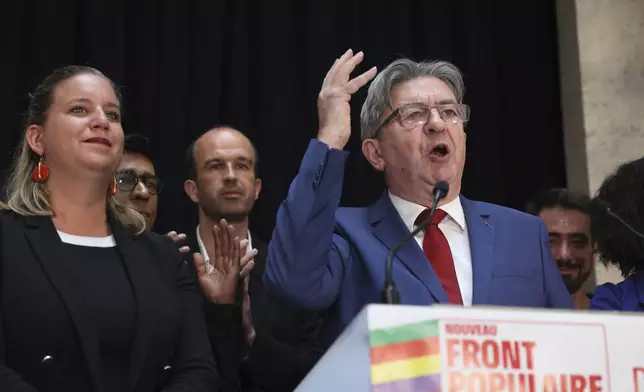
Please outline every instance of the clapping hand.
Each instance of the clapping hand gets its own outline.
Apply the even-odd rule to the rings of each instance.
[[[240,261],[240,265],[241,269],[239,278],[244,279],[248,278],[250,273],[255,265],[254,258],[258,253],[256,249],[247,250],[249,240],[245,239],[240,241],[240,251],[243,255]]]
[[[239,237],[234,237],[233,226],[228,225],[226,221],[222,219],[219,225],[213,226],[213,233],[215,245],[214,253],[211,257],[211,266],[210,271],[201,253],[195,253],[193,257],[201,288],[208,300],[214,303],[223,304],[233,304],[240,279],[248,276],[254,265],[253,258],[258,251],[253,250],[244,254],[247,244],[247,240],[240,241]]]

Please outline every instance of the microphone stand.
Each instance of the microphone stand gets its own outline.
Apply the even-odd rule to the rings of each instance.
[[[393,247],[388,253],[385,265],[385,280],[384,287],[381,293],[381,301],[386,304],[400,304],[400,294],[396,288],[393,278],[393,274],[392,270],[394,257],[397,252],[420,232],[426,229],[426,228],[431,222],[435,214],[439,201],[448,193],[449,187],[446,182],[438,182],[434,189],[434,198],[428,218],[423,221],[404,239]]]

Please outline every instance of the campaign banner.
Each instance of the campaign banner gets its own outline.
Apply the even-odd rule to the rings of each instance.
[[[606,325],[600,322],[580,322],[467,318],[446,318],[423,320],[377,328],[369,330],[371,392],[402,392],[413,391],[436,392],[442,391],[455,392],[600,392],[611,391],[611,367]],[[631,384],[634,392],[644,392],[644,367],[625,364],[632,372],[621,372],[617,377],[629,377],[621,385]],[[644,351],[640,355],[644,366]],[[628,392],[625,388],[614,392]]]

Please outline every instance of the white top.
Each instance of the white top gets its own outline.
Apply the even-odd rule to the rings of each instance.
[[[115,239],[112,235],[104,237],[94,237],[80,236],[68,234],[61,231],[57,231],[60,238],[62,242],[74,245],[90,247],[97,247],[104,248],[115,247],[116,245]]]
[[[196,234],[197,242],[199,247],[199,251],[203,257],[206,265],[206,272],[209,273],[211,272],[213,268],[210,262],[210,258],[204,245],[200,235],[200,225],[198,225],[196,229]],[[247,233],[248,239],[247,252],[252,251],[252,242],[250,232],[248,229]]]
[[[455,269],[463,303],[464,306],[471,306],[472,302],[472,296],[473,282],[471,252],[467,227],[463,209],[460,201],[460,197],[456,197],[455,199],[444,205],[439,208],[447,213],[446,217],[437,225],[447,240],[453,257]],[[410,232],[415,229],[415,222],[419,214],[428,208],[406,200],[405,200],[393,194],[389,190],[389,196],[392,203]],[[421,231],[414,238],[422,250],[422,246],[425,232]]]

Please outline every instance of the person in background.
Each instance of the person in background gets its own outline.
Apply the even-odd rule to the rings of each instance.
[[[119,205],[114,198],[118,187],[114,175],[124,152],[120,99],[113,82],[96,69],[84,66],[69,66],[54,70],[32,94],[28,109],[25,134],[11,173],[7,202],[0,214],[0,390],[28,392],[64,391],[69,392],[108,391],[167,392],[216,390],[219,380],[201,308],[201,299],[193,275],[170,239],[145,230],[145,221],[139,213]]]
[[[464,87],[461,72],[452,64],[444,61],[422,62],[400,59],[387,66],[371,83],[361,113],[362,153],[374,168],[383,173],[387,187],[374,205],[357,208],[339,208],[347,152],[342,151],[351,135],[350,98],[376,75],[375,67],[352,79],[350,74],[363,59],[363,53],[349,50],[334,62],[324,80],[318,98],[319,129],[316,139],[311,140],[298,172],[279,210],[266,264],[266,282],[274,293],[304,309],[329,311],[324,336],[337,337],[367,304],[399,299],[401,304],[422,305],[445,303],[467,306],[478,305],[547,308],[572,308],[572,302],[559,274],[547,241],[547,232],[542,220],[519,211],[492,204],[470,200],[461,195],[461,183],[466,153],[466,134],[463,126],[469,120],[469,107],[463,103]],[[448,190],[438,204],[437,212],[424,231],[397,252],[392,269],[399,296],[383,288],[385,281],[385,262],[389,251],[427,219],[439,183],[448,185]]]
[[[644,157],[640,159],[625,163],[618,167],[616,171],[604,180],[593,199],[593,204],[598,207],[593,209],[593,231],[600,260],[607,266],[612,265],[618,267],[625,280],[618,284],[608,283],[597,286],[589,308],[597,310],[644,311],[644,240],[627,228],[625,223],[640,233],[644,232]],[[623,222],[607,213],[607,207],[623,221]]]
[[[217,329],[231,329],[237,331],[237,340],[227,342],[217,342],[214,351],[224,378],[223,384],[226,391],[241,391],[292,392],[322,353],[317,341],[320,317],[314,312],[296,311],[280,302],[266,292],[263,281],[267,245],[249,230],[249,215],[261,191],[261,181],[257,175],[257,151],[249,139],[233,127],[221,125],[213,128],[202,135],[189,147],[186,156],[190,176],[184,183],[185,194],[199,207],[199,224],[189,238],[190,248],[199,253],[195,257],[196,266],[205,265],[204,270],[214,275],[213,280],[225,282],[231,289],[226,292],[218,289],[207,279],[208,275],[200,276],[203,291],[207,300],[206,313],[211,336],[225,336]],[[234,236],[242,239],[243,252],[253,258],[242,262],[238,273],[225,273],[231,269],[218,266],[213,260],[220,249],[215,240],[217,231],[233,226]]]
[[[122,205],[138,212],[144,217],[147,229],[152,230],[156,221],[158,205],[158,199],[163,189],[164,182],[157,176],[148,138],[138,134],[130,134],[125,136],[124,143],[124,152],[115,177],[117,188],[115,199]],[[181,254],[188,254],[191,249],[187,246],[183,245],[186,239],[186,235],[172,231],[166,234],[178,245]]]
[[[594,270],[594,253],[595,247],[592,240],[590,211],[591,207],[591,200],[589,196],[562,188],[556,188],[541,192],[528,203],[526,211],[543,219],[548,231],[549,244],[561,275],[574,303],[576,309],[588,309],[590,301],[587,285],[588,280]]]
[[[154,162],[152,158],[148,138],[142,135],[134,134],[125,135],[124,146],[124,152],[116,174],[117,190],[115,197],[119,203],[140,213],[145,219],[147,228],[151,230],[154,226],[157,214],[158,196],[163,190],[163,182],[156,174]]]

